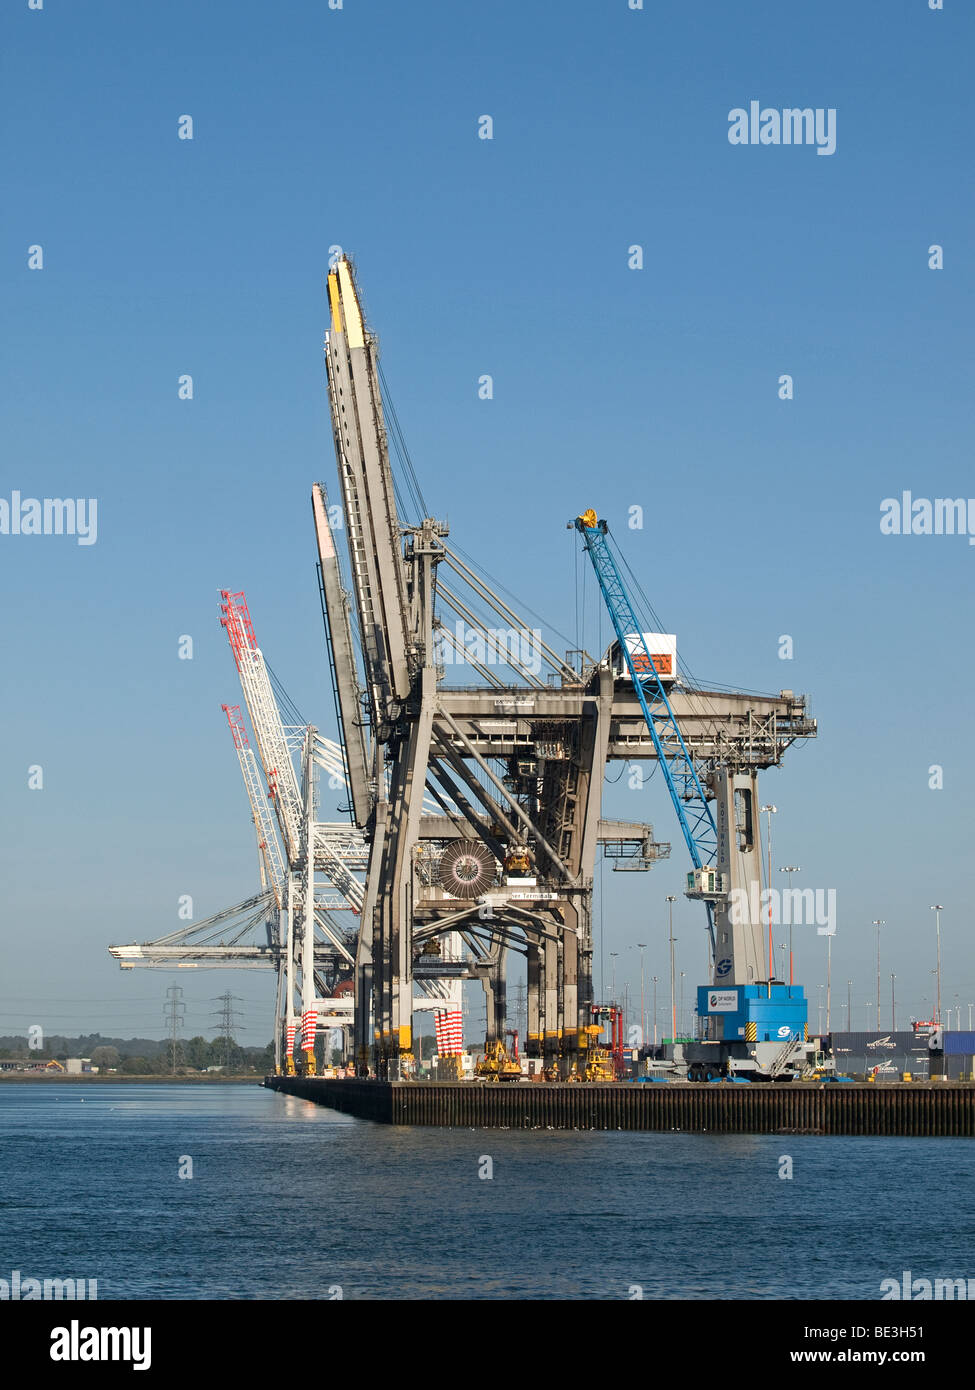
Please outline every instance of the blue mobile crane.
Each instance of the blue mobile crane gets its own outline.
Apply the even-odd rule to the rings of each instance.
[[[756,1080],[792,1080],[810,1070],[819,1056],[816,1042],[808,1039],[807,1004],[802,987],[775,980],[773,952],[765,958],[760,910],[761,852],[758,830],[757,773],[716,765],[706,774],[707,791],[682,734],[665,686],[665,675],[675,675],[651,648],[651,635],[643,631],[609,542],[608,527],[591,508],[568,524],[581,534],[616,635],[620,674],[631,680],[694,867],[687,875],[686,896],[706,903],[713,969],[712,984],[697,989],[701,1036],[693,1040],[673,1040],[663,1048],[663,1070],[687,1080],[715,1080],[725,1077]]]

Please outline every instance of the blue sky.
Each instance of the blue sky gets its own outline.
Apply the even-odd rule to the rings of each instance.
[[[23,1],[3,8],[4,213],[0,257],[8,326],[3,352],[6,430],[0,495],[98,498],[98,541],[0,535],[4,653],[0,771],[4,871],[0,1034],[40,1022],[52,1030],[160,1034],[165,975],[120,976],[104,945],[175,930],[178,895],[191,892],[199,917],[253,892],[258,874],[247,805],[220,705],[240,698],[216,603],[219,588],[245,589],[267,655],[304,715],[331,730],[332,710],[315,576],[310,483],[335,478],[321,354],[329,247],[353,254],[391,389],[428,502],[458,542],[557,627],[572,634],[574,554],[565,521],[590,504],[605,517],[696,675],[749,689],[807,691],[821,734],[764,779],[762,793],[776,803],[775,858],[838,894],[833,978],[875,1001],[875,918],[886,918],[883,972],[895,971],[902,1018],[932,998],[933,902],[944,902],[944,1002],[975,1000],[965,885],[971,842],[971,578],[975,552],[962,537],[880,535],[881,499],[975,495],[971,470],[971,8],[951,0],[940,14],[921,1],[628,7],[624,0],[472,3],[345,0],[345,6],[52,0],[34,12]],[[648,878],[604,875],[603,940],[638,981],[637,940],[648,940],[647,973],[666,974],[665,893],[678,890],[685,859],[659,789],[628,793],[624,781],[606,797],[608,813],[652,818],[675,855]],[[755,99],[765,107],[836,108],[837,150],[728,144],[728,112]],[[192,1031],[209,1027],[210,998],[229,985],[246,1000],[247,1042],[269,1037],[271,978],[214,973],[185,983]],[[799,943],[800,978],[814,1001],[824,972],[822,938]],[[704,962],[697,908],[678,904],[690,978]],[[27,791],[30,764],[44,766],[44,791]],[[642,532],[624,525],[632,504],[646,509]],[[194,660],[176,659],[181,634],[194,637]],[[194,376],[194,400],[176,398],[182,373]],[[927,268],[932,243],[944,245],[944,270]],[[194,140],[176,139],[181,115],[193,116]],[[27,270],[28,247],[40,244],[44,270]],[[778,659],[780,634],[793,636],[794,660]],[[494,140],[476,138],[481,115],[493,116]],[[493,376],[494,399],[478,400],[477,379]],[[928,790],[930,765],[944,767],[944,789]],[[784,373],[794,377],[794,400],[777,398]],[[644,269],[627,268],[632,244],[643,246]]]

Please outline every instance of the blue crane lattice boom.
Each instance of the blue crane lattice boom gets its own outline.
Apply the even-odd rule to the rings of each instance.
[[[605,521],[598,520],[594,511],[588,509],[572,523],[582,536],[596,575],[602,595],[641,706],[694,867],[698,869],[714,863],[717,855],[717,833],[713,814],[642,633],[642,629],[608,542],[608,527]]]

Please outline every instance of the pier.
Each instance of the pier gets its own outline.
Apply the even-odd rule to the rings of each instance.
[[[592,1084],[546,1083],[504,1084],[355,1081],[310,1077],[269,1076],[264,1083],[270,1089],[378,1123],[437,1127],[539,1129],[676,1131],[682,1132],[975,1137],[975,1085],[946,1083],[838,1084]]]

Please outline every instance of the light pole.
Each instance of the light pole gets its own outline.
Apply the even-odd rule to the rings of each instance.
[[[646,1040],[646,1036],[645,993],[644,958],[644,954],[646,943],[637,943],[641,959],[641,1047]]]
[[[826,1030],[827,1034],[831,1034],[831,943],[833,932],[831,929],[827,933],[827,974],[826,997]]]
[[[893,971],[890,976],[891,982],[891,997],[892,1019],[892,1032],[896,1031],[896,1014],[895,991],[895,981],[896,977]]]
[[[848,980],[848,992],[847,1011],[848,1015],[847,1022],[847,1030],[848,1032],[852,1031],[851,1014],[852,1016],[852,980]]]
[[[877,997],[877,1030],[880,1031],[881,1025],[880,1013],[881,1007],[880,1001],[881,997],[881,987],[880,982],[881,978],[880,963],[880,927],[885,924],[885,919],[873,919],[872,924],[877,927]]]
[[[686,1026],[683,1013],[684,1007],[684,985],[685,971],[679,972],[679,1017],[682,1037],[686,1031]]]
[[[782,867],[778,870],[788,874],[788,882],[790,897],[789,947],[789,982],[790,986],[794,984],[793,963],[792,930],[792,886],[791,877],[794,872],[801,872],[800,866],[793,866],[791,865]]]
[[[659,977],[653,975],[652,979],[653,987],[653,1039],[655,1048],[657,1044],[657,986]]]
[[[612,960],[611,973],[611,1003],[615,1004],[616,1000],[615,985],[615,962],[619,952],[610,952],[611,962]]]
[[[941,1026],[941,949],[940,926],[940,913],[943,908],[939,903],[930,908],[936,912],[937,942],[937,1008],[936,1019],[939,1026]]]
[[[783,942],[778,944],[782,954],[783,977],[785,973],[786,954],[787,948],[787,943]]]
[[[774,971],[774,951],[772,931],[772,898],[771,875],[772,853],[771,814],[776,813],[777,809],[773,804],[765,804],[759,809],[763,813],[767,813],[767,884],[769,892],[768,949],[768,967],[769,971],[768,988],[769,999],[772,993],[771,982]]]
[[[672,1041],[676,1039],[676,1011],[675,988],[675,960],[674,949],[675,939],[673,933],[673,904],[676,900],[676,895],[667,895],[666,900],[669,906],[670,977],[671,995],[672,1031]]]
[[[820,983],[817,987],[820,992],[819,995],[818,1009],[819,1015],[819,1027],[818,1031],[820,1036],[822,1036],[823,1030],[823,1002],[822,993],[824,986]]]

